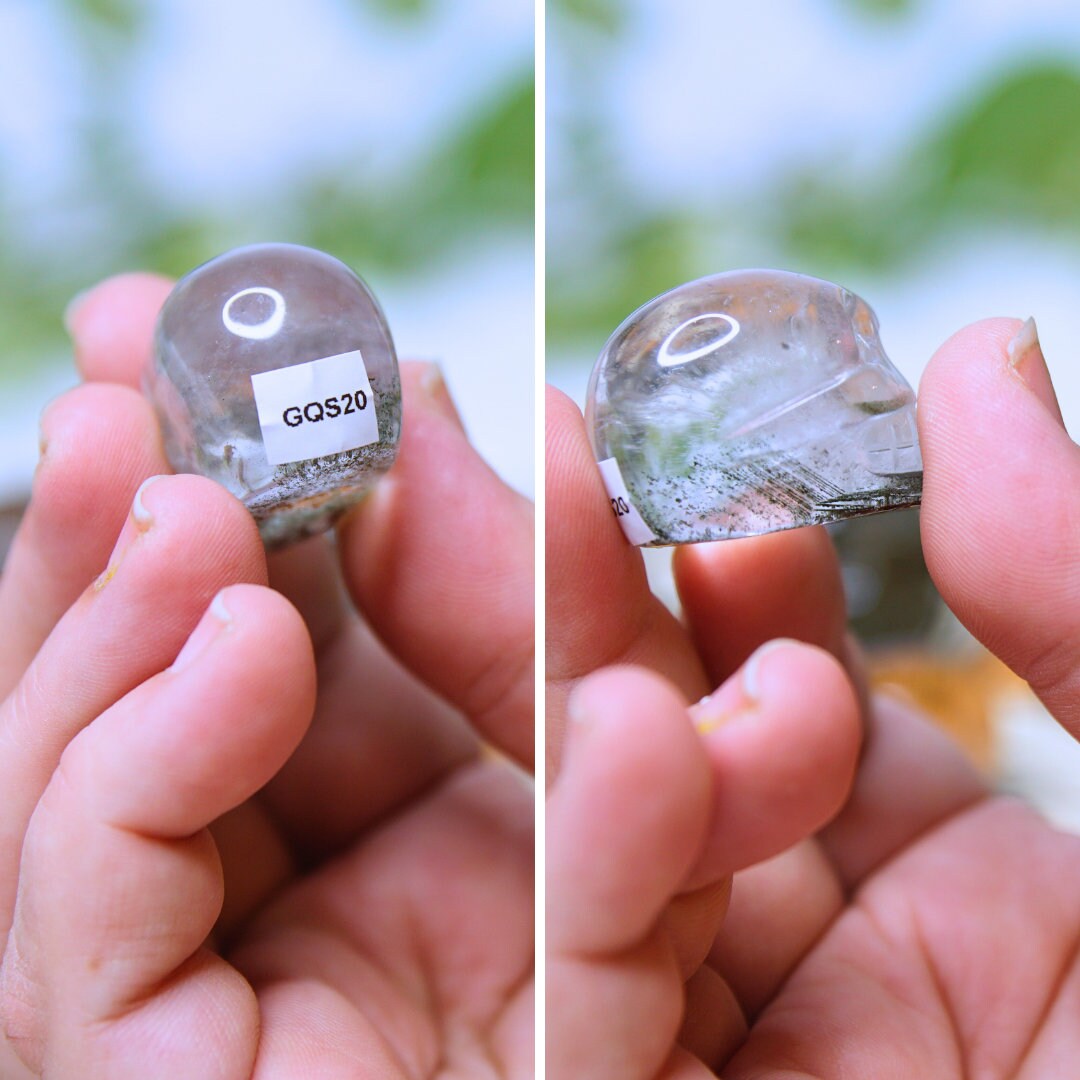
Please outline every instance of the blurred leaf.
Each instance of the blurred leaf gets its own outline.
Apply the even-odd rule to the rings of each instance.
[[[799,264],[813,262],[822,274],[839,273],[852,266],[882,271],[916,253],[933,225],[929,205],[932,199],[909,173],[901,184],[871,185],[865,188],[847,188],[836,183],[834,174],[817,175],[809,173],[792,178],[782,185],[776,197],[776,227],[783,245]]]
[[[556,346],[590,339],[598,350],[608,335],[636,308],[658,294],[696,275],[698,263],[697,223],[679,214],[635,217],[633,227],[617,233],[611,239],[611,245],[601,259],[587,261],[577,267],[549,266],[547,278],[547,329],[550,341]]]
[[[916,7],[916,0],[841,0],[843,6],[859,14],[877,17],[885,17],[890,18],[911,15]]]
[[[328,251],[355,267],[380,267],[385,270],[403,271],[415,262],[417,247],[422,245],[429,223],[421,216],[411,218],[403,212],[400,203],[381,192],[369,193],[347,185],[337,176],[314,181],[298,196],[297,205],[305,242]]]
[[[270,238],[321,246],[361,268],[370,266],[405,275],[446,263],[457,245],[474,247],[477,234],[513,231],[521,238],[532,233],[534,124],[531,62],[479,97],[439,143],[400,177],[363,184],[370,171],[362,160],[350,168],[342,164],[292,190],[279,189],[262,202],[222,208],[178,209],[173,196],[146,168],[132,123],[128,75],[142,48],[151,6],[144,0],[53,0],[55,21],[70,29],[79,79],[80,106],[68,132],[74,164],[69,185],[42,213],[49,219],[32,232],[66,236],[66,245],[28,249],[12,219],[14,202],[0,184],[0,376],[29,371],[45,358],[66,356],[70,349],[59,319],[69,297],[102,276],[136,266],[178,276],[231,246]],[[437,10],[436,0],[341,0],[351,10],[375,10],[395,18],[419,18]]]
[[[512,80],[456,133],[427,170],[425,186],[448,217],[456,210],[467,210],[474,214],[504,217],[518,223],[531,225],[534,207],[535,147],[534,81],[530,70],[521,73]]]
[[[1011,73],[945,128],[928,153],[940,163],[943,200],[959,209],[982,209],[1040,217],[1049,222],[1080,223],[1080,72],[1072,66],[1035,66]]]
[[[970,90],[947,111],[932,115],[916,140],[871,174],[853,167],[855,146],[838,145],[776,178],[774,187],[722,212],[667,206],[638,209],[620,186],[619,166],[605,153],[604,117],[594,117],[584,101],[561,133],[571,158],[563,167],[565,191],[549,216],[549,336],[555,346],[600,342],[637,303],[728,258],[717,250],[717,240],[737,229],[775,260],[841,281],[854,271],[892,272],[965,229],[1024,227],[1067,234],[1080,242],[1080,69],[1055,61],[1035,62],[996,74],[985,84]],[[590,222],[588,236],[560,235],[561,216]],[[757,256],[744,242],[729,249],[739,265]],[[701,237],[710,237],[709,257],[700,258]]]
[[[8,378],[33,371],[46,356],[63,354],[69,347],[61,323],[61,312],[75,289],[53,279],[45,267],[28,267],[25,262],[19,265],[5,256],[0,256],[0,378]]]
[[[373,192],[345,183],[345,169],[314,182],[299,197],[300,220],[310,241],[362,266],[377,264],[386,269],[401,270],[434,263],[459,241],[472,241],[477,234],[511,228],[531,235],[534,203],[534,139],[533,82],[530,70],[517,75],[454,132],[399,185]]]
[[[1036,65],[1005,74],[965,103],[890,168],[888,175],[856,187],[843,183],[843,161],[787,183],[780,199],[783,240],[802,258],[813,258],[829,264],[883,269],[915,256],[945,230],[1006,223],[1011,227],[1064,228],[1080,234],[1080,73],[1067,66]]]
[[[627,12],[624,5],[615,0],[551,0],[552,9],[562,15],[609,35],[614,35],[624,28],[627,18]]]
[[[144,5],[138,0],[62,0],[62,7],[68,10],[71,15],[96,28],[107,31],[128,41],[133,41],[141,28],[144,14]]]
[[[221,253],[223,245],[221,230],[217,223],[207,219],[159,219],[145,221],[135,236],[130,253],[131,265],[150,268],[155,272],[177,277]]]
[[[428,15],[434,8],[433,0],[351,0],[351,6],[368,11],[374,11],[378,14],[402,20],[409,20]]]

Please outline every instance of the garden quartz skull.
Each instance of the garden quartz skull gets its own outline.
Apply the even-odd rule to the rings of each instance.
[[[628,318],[608,341],[592,373],[586,417],[590,438],[617,517],[632,542],[652,546],[742,537],[918,504],[921,498],[922,464],[916,429],[914,392],[882,351],[875,314],[863,300],[835,284],[791,272],[754,270],[723,273],[691,282],[653,299]]]
[[[222,484],[250,510],[269,549],[325,531],[362,498],[394,462],[399,438],[401,411],[400,377],[391,334],[375,296],[349,267],[324,252],[291,244],[265,242],[232,250],[195,269],[178,282],[163,305],[156,326],[154,355],[144,374],[144,388],[157,413],[166,454],[174,471],[200,473]]]

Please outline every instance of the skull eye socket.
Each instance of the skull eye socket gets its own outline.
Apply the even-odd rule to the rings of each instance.
[[[869,365],[862,368],[843,383],[841,391],[844,397],[852,406],[870,414],[879,414],[895,411],[912,402],[913,393],[890,376],[884,369],[875,365]]]

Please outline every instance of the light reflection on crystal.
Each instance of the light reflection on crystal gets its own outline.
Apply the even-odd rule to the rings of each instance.
[[[277,334],[283,325],[286,312],[285,298],[277,290],[264,286],[257,286],[243,289],[231,296],[226,302],[222,310],[222,320],[225,327],[235,335],[252,340],[265,340]],[[269,314],[261,320],[249,322],[235,318],[232,313],[234,304],[248,297],[264,297],[270,301],[272,306]]]
[[[692,317],[677,327],[663,340],[657,355],[657,362],[662,367],[674,367],[709,355],[730,342],[738,335],[740,328],[738,321],[725,313],[707,313]],[[690,329],[694,327],[696,336],[701,336],[702,327],[708,328],[704,335],[704,343],[685,348],[684,343]],[[711,330],[717,336],[709,336]]]

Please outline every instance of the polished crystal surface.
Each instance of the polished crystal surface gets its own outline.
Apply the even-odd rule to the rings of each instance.
[[[146,389],[160,418],[167,455],[175,471],[200,473],[219,482],[244,502],[256,519],[267,547],[278,546],[328,529],[394,463],[400,431],[401,389],[393,342],[383,314],[370,290],[350,268],[325,253],[290,244],[262,244],[233,250],[201,266],[178,282],[163,307],[157,323],[153,361],[147,372]],[[261,374],[269,386],[258,403],[255,387]]]
[[[836,284],[787,271],[752,270],[723,273],[688,283],[654,299],[629,317],[612,336],[592,371],[586,422],[616,513],[632,541],[650,546],[742,537],[919,504],[922,486],[922,463],[916,430],[914,393],[883,352],[875,315],[864,301]]]

